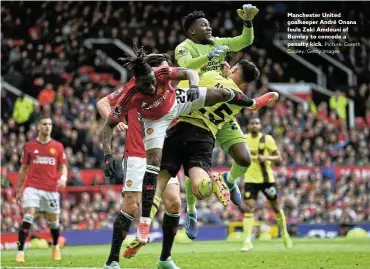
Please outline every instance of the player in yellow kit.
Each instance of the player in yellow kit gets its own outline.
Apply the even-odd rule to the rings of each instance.
[[[210,70],[221,71],[221,62],[224,61],[227,52],[241,50],[252,44],[254,39],[254,31],[252,21],[259,11],[255,6],[249,5],[243,5],[242,9],[237,9],[237,14],[243,21],[243,29],[241,35],[234,37],[221,38],[212,36],[212,29],[209,22],[202,11],[194,11],[183,18],[183,27],[188,38],[177,46],[175,52],[175,58],[180,66],[197,70],[201,77],[206,72]],[[234,159],[230,172],[222,174],[230,191],[230,199],[234,204],[239,205],[243,202],[241,196],[236,180],[244,174],[251,162],[250,156],[243,132],[235,118],[232,118],[220,127],[216,136],[216,140],[223,150],[227,152]],[[187,209],[185,229],[187,234],[190,239],[194,239],[198,233],[197,221],[196,200],[191,191],[190,181],[187,177],[185,181],[186,189],[186,195]],[[180,82],[179,88],[187,86]]]
[[[277,197],[277,191],[273,171],[271,166],[273,163],[278,164],[281,160],[281,155],[273,137],[261,132],[261,127],[260,118],[254,117],[249,120],[248,128],[249,132],[246,136],[249,149],[252,157],[252,161],[245,175],[244,180],[245,184],[244,189],[244,200],[246,208],[243,221],[244,235],[244,242],[241,251],[248,251],[254,248],[251,240],[251,236],[254,223],[254,211],[256,207],[256,202],[259,191],[261,191],[269,201],[271,206],[275,213],[276,219],[280,228],[284,243],[287,248],[292,248],[292,242],[288,233],[284,211],[280,207]]]

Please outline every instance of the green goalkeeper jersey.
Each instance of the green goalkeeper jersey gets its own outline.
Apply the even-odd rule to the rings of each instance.
[[[244,27],[241,35],[231,38],[218,38],[217,36],[211,44],[199,44],[195,43],[189,39],[187,39],[178,45],[175,50],[175,58],[177,62],[180,67],[184,67],[195,70],[201,75],[205,72],[215,70],[220,72],[220,60],[222,61],[224,59],[210,60],[209,61],[208,56],[211,51],[217,47],[224,45],[228,46],[230,50],[235,52],[239,51],[253,43],[254,35],[253,27],[250,28]],[[178,86],[181,87],[186,87],[186,84]]]
[[[242,108],[241,106],[225,103],[219,103],[209,107],[205,107],[188,115],[182,116],[179,119],[180,122],[187,122],[191,124],[211,131],[215,137],[219,129],[221,129],[225,122],[229,122],[234,119],[234,116],[239,113]],[[215,71],[211,71],[204,73],[200,80],[200,87],[230,88],[237,91],[241,92],[241,91],[232,79],[224,78],[219,72]]]

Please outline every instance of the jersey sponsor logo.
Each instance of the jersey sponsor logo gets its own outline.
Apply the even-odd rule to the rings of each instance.
[[[180,49],[178,53],[178,56],[184,56],[190,53],[186,50],[182,49]]]
[[[169,91],[167,90],[165,94],[154,102],[153,104],[147,107],[142,107],[143,109],[148,110],[158,107],[168,96],[169,95]]]
[[[154,131],[154,129],[152,128],[148,128],[146,131],[147,134],[149,135],[153,133]]]
[[[40,156],[36,156],[36,159],[34,160],[33,161],[34,164],[38,164],[55,165],[56,163],[56,159],[54,157]]]
[[[56,149],[52,148],[51,149],[50,147],[49,152],[54,155],[56,153]]]
[[[113,112],[112,115],[114,118],[119,119],[121,116],[121,108],[119,107],[115,107]]]
[[[146,102],[142,102],[141,108],[143,108],[148,104]]]

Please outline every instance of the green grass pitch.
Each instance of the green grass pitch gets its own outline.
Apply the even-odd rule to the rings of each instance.
[[[302,269],[306,268],[321,269],[370,269],[370,239],[357,240],[335,239],[294,239],[294,247],[287,251],[280,240],[264,241],[254,241],[254,250],[247,253],[240,253],[240,243],[221,241],[197,242],[186,244],[175,243],[172,256],[180,268],[185,269],[283,269]],[[26,262],[22,264],[15,263],[16,250],[3,250],[1,256],[1,268],[7,269],[12,268],[42,268],[46,269],[57,268],[61,269],[79,267],[84,269],[93,268],[102,268],[109,252],[109,245],[68,247],[62,248],[63,256],[63,261],[51,261],[51,249],[26,249]],[[120,263],[122,268],[128,268],[143,269],[156,268],[156,262],[160,252],[160,243],[153,243],[144,247],[135,258],[129,260],[121,258]]]

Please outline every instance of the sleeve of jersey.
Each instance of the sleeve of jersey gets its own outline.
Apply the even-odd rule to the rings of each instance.
[[[64,149],[63,145],[61,145],[60,150],[61,151],[59,155],[59,159],[58,161],[59,165],[66,165],[67,163],[66,155]]]
[[[202,55],[198,57],[193,58],[189,50],[186,46],[180,45],[176,47],[175,52],[175,58],[177,62],[180,67],[185,67],[187,68],[196,70],[201,68],[202,66],[208,62],[208,55]]]
[[[29,153],[27,144],[26,144],[23,149],[23,152],[21,158],[21,165],[28,165],[29,163],[30,158],[28,157],[30,157],[30,153]]]
[[[274,139],[272,136],[268,135],[267,137],[266,135],[266,145],[270,153],[271,153],[277,150],[278,148]]]
[[[253,43],[254,37],[254,31],[253,27],[249,28],[247,27],[243,27],[243,30],[241,35],[231,38],[216,38],[215,42],[216,46],[226,45],[231,49],[229,50],[236,52],[241,50],[246,47],[251,45]]]
[[[117,103],[120,97],[120,96],[122,89],[123,88],[120,88],[108,95],[107,96],[109,102],[111,106],[115,106]]]
[[[111,111],[109,115],[109,119],[117,123],[118,123],[124,120],[124,118],[128,111],[132,109],[136,109],[140,108],[140,107],[136,101],[135,103],[135,96],[138,91],[136,88],[131,88],[130,90],[124,93],[122,91],[121,96],[115,106]]]

